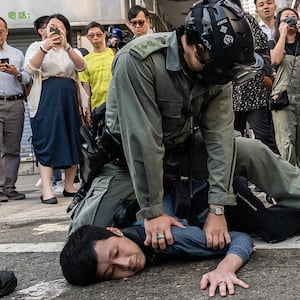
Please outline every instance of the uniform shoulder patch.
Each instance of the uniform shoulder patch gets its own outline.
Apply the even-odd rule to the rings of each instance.
[[[169,45],[168,35],[166,35],[160,34],[162,35],[158,35],[146,37],[137,42],[136,44],[131,47],[130,52],[132,55],[137,56],[137,55],[142,59],[144,59],[152,53],[157,51],[163,48],[167,48]]]

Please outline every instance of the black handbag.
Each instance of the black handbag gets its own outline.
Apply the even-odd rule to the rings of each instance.
[[[270,110],[276,110],[274,111],[281,110],[287,106],[289,105],[289,100],[287,90],[286,90],[279,92],[279,93],[272,96],[270,96],[269,101],[269,106]]]

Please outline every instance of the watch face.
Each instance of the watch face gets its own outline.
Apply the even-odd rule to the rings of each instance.
[[[216,207],[215,211],[217,215],[222,215],[223,213],[223,209],[219,207]]]
[[[209,212],[210,212],[216,215],[223,215],[224,213],[224,209],[221,207],[215,207],[213,208],[209,208]]]

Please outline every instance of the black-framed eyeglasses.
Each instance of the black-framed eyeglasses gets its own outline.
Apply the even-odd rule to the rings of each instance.
[[[101,38],[103,34],[103,33],[98,33],[94,34],[89,34],[86,36],[90,39],[96,38],[94,37]]]
[[[136,21],[130,21],[130,24],[134,27],[136,27],[138,24],[140,27],[144,26],[145,22],[145,20],[136,20],[138,21],[134,20]]]

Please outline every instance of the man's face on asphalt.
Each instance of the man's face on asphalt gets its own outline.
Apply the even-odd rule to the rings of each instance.
[[[134,242],[124,236],[117,236],[102,240],[98,240],[94,246],[98,263],[97,268],[97,275],[102,279],[118,279],[128,277],[133,275],[144,268],[146,261],[145,256],[140,247]]]
[[[266,21],[271,19],[274,18],[276,7],[275,0],[257,0],[256,5],[256,12],[263,21]]]

